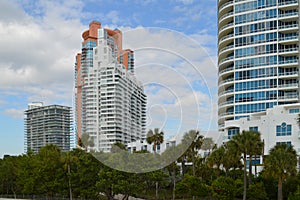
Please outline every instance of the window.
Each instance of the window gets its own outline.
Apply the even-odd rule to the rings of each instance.
[[[240,132],[238,127],[234,127],[236,128],[229,128],[228,131],[228,139],[231,139],[232,137]]]
[[[256,126],[254,127],[249,127],[249,131],[254,131],[258,132],[258,127]]]
[[[287,125],[284,121],[281,125],[277,125],[276,128],[276,136],[291,136],[291,131],[292,127],[291,125]]]
[[[290,108],[289,113],[299,113],[299,108],[295,108],[297,109],[291,109]]]
[[[286,141],[288,142],[276,142],[276,145],[281,144],[288,144],[286,145],[290,146],[292,145],[291,141]]]

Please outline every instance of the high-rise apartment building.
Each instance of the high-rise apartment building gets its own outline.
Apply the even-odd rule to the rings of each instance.
[[[108,152],[115,142],[120,142],[124,144],[145,138],[146,114],[146,96],[144,93],[142,84],[135,79],[134,72],[134,52],[128,49],[123,51],[122,46],[122,32],[119,30],[111,30],[106,28],[102,28],[99,22],[94,21],[90,23],[89,29],[82,34],[83,40],[81,53],[77,53],[75,67],[75,82],[76,92],[75,96],[76,108],[76,129],[79,139],[82,134],[88,134],[94,143],[94,147],[89,147],[97,151]]]
[[[225,121],[230,120],[237,120],[241,118],[248,118],[251,113],[263,111],[276,105],[291,104],[299,102],[299,5],[298,0],[218,0],[218,68],[219,72],[218,89],[218,124],[221,131],[224,127]],[[234,132],[236,128],[232,127],[229,131]]]
[[[53,105],[45,106],[41,102],[37,102],[28,105],[28,110],[25,111],[25,151],[32,150],[35,152],[38,152],[40,148],[48,144],[53,144],[58,146],[61,150],[65,152],[70,150],[71,121],[71,108],[66,106],[57,105]]]

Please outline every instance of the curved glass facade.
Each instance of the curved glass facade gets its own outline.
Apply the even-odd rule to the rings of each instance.
[[[226,120],[234,120],[243,117],[248,117],[251,113],[264,111],[276,105],[295,103],[299,102],[299,13],[299,5],[298,0],[218,0],[218,67],[219,71],[218,90],[218,123],[221,131]]]

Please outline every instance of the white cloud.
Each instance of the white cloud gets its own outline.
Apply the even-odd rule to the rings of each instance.
[[[84,28],[77,17],[78,13],[77,10],[83,5],[78,1],[65,1],[62,5],[54,2],[44,1],[40,1],[39,6],[45,10],[44,15],[35,19],[24,13],[22,9],[12,4],[16,16],[24,16],[14,20],[11,18],[7,20],[0,19],[0,46],[5,48],[0,48],[0,72],[2,76],[0,80],[0,90],[12,90],[20,92],[25,92],[29,95],[28,100],[38,98],[54,100],[59,97],[65,99],[71,99],[73,83],[75,54],[80,50],[81,34]],[[69,100],[64,102],[70,102]]]
[[[82,13],[83,5],[81,1],[73,0],[58,3],[50,1],[39,1],[35,7],[39,9],[34,13],[38,16],[34,19],[17,6],[12,3],[11,8],[18,20],[0,18],[0,46],[5,48],[0,48],[0,73],[2,77],[0,81],[0,90],[12,92],[14,91],[27,94],[27,101],[43,101],[50,104],[58,102],[71,105],[73,88],[75,55],[81,48],[81,33],[89,27],[81,25],[80,18],[89,15],[89,13]],[[211,56],[213,51],[206,46],[214,38],[205,31],[188,36],[171,30],[139,27],[135,28],[121,27],[124,32],[123,47],[135,49],[136,67],[136,72],[140,80],[145,83],[150,82],[160,84],[154,96],[149,93],[148,98],[149,105],[155,105],[151,112],[152,121],[151,126],[156,127],[162,125],[167,116],[171,124],[182,116],[185,122],[182,128],[187,129],[195,128],[199,119],[201,125],[206,127],[209,121],[215,117],[215,107],[211,102],[216,100],[215,96],[211,97],[210,91],[216,90],[216,58]],[[108,17],[113,24],[120,23],[119,12],[110,10]],[[4,113],[11,116],[17,116],[18,110],[10,109]],[[22,3],[32,7],[31,1]],[[152,85],[148,85],[146,88],[150,93]],[[113,28],[118,28],[115,26],[109,25]],[[198,86],[194,86],[196,81]]]
[[[24,109],[20,109],[10,108],[12,109],[8,109],[4,110],[4,114],[9,116],[13,118],[20,119],[24,119]]]
[[[194,0],[176,0],[176,1],[184,4],[185,5],[193,4],[194,2]]]
[[[206,130],[210,128],[210,122],[215,129],[216,127],[216,110],[213,102],[217,101],[213,95],[216,89],[217,82],[215,77],[217,73],[215,58],[209,55],[212,50],[201,43],[207,43],[206,39],[195,41],[194,38],[210,38],[209,35],[194,34],[191,38],[181,33],[165,29],[138,27],[134,29],[128,28],[123,28],[124,32],[124,47],[135,50],[136,66],[136,73],[138,77],[145,85],[146,91],[148,94],[148,107],[151,108],[149,113],[153,123],[149,124],[149,128],[160,127],[166,123],[166,132],[170,134],[178,131],[181,132],[198,127]]]

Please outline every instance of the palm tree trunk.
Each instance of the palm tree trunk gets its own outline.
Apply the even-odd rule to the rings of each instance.
[[[252,156],[253,155],[249,156],[249,185],[251,185],[252,181]]]
[[[255,177],[257,177],[257,158],[255,154]]]
[[[283,178],[279,177],[278,184],[278,200],[283,200],[282,187],[282,179]]]
[[[175,196],[176,182],[176,171],[174,167],[173,172],[173,188],[172,199],[175,200]]]
[[[245,152],[243,157],[244,165],[244,187],[243,196],[243,200],[246,200],[247,186],[247,178],[246,163],[246,155]]]
[[[193,163],[192,168],[193,172],[193,176],[195,176],[195,157],[196,156],[192,155],[192,165]]]
[[[156,194],[155,199],[158,200],[158,181],[156,181]]]
[[[68,178],[69,190],[70,200],[72,200],[72,192],[71,181],[70,172],[71,174],[70,164],[69,162],[68,167]]]

